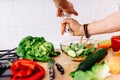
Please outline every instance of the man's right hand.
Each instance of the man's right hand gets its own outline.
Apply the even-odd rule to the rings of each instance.
[[[72,18],[68,18],[70,19],[64,19],[61,24],[62,25],[61,28],[61,34],[63,35],[65,32],[66,28],[66,24],[68,24],[70,29],[72,32],[74,36],[84,36],[84,32],[83,25],[82,25],[76,20]]]

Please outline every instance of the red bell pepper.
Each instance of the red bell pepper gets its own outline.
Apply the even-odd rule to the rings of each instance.
[[[113,51],[119,51],[120,47],[120,36],[112,36],[111,39],[111,43]]]
[[[45,72],[44,68],[35,62],[31,61],[32,60],[28,60],[18,59],[20,60],[16,60],[15,63],[14,61],[11,67],[11,69],[13,76],[12,75],[11,80],[42,80],[43,76],[44,78]]]

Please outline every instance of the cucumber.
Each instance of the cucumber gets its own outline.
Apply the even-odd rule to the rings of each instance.
[[[76,71],[80,70],[84,71],[88,70],[96,63],[102,60],[107,54],[107,50],[103,48],[101,48],[96,51],[96,52],[89,56],[84,59],[78,66],[76,70]]]
[[[68,50],[67,54],[72,57],[75,57],[76,55],[75,51],[71,50]]]
[[[76,55],[78,56],[86,49],[78,49],[80,50],[76,51]]]

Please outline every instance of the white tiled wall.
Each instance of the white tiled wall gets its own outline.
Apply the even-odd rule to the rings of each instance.
[[[63,20],[60,18],[56,17],[56,9],[52,0],[0,0],[0,49],[10,49],[16,47],[21,39],[26,36],[30,35],[37,36],[43,36],[47,39],[46,40],[50,41],[54,44],[56,48],[59,48],[59,43],[67,39],[73,38],[75,37],[65,37],[60,35],[60,22]],[[120,3],[120,0],[70,0],[73,4],[75,8],[79,13],[79,16],[71,16],[81,22],[81,24],[91,22],[95,20],[98,20],[105,17],[110,14],[116,11],[117,10],[116,5],[118,3]],[[111,33],[113,34],[108,34],[92,36],[92,38],[103,40],[101,39],[107,39],[111,37],[111,35],[117,34],[119,33]]]

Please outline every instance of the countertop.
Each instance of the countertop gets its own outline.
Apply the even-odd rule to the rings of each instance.
[[[55,66],[55,79],[53,80],[73,80],[71,76],[69,76],[69,73],[77,68],[74,68],[81,62],[76,62],[71,60],[71,59],[67,57],[67,55],[61,52],[62,53],[58,56],[54,58],[54,59],[64,67],[65,73],[64,75],[61,75],[57,70]],[[36,62],[39,64],[44,67],[45,71],[45,75],[43,79],[44,80],[49,80],[49,70],[46,62]],[[120,73],[119,74],[115,74],[107,77],[103,80],[120,80]],[[105,58],[105,60],[107,60],[111,57],[114,56],[113,53],[112,49],[110,49],[112,48],[108,49],[108,54]],[[0,80],[9,80],[9,77],[3,77],[5,78],[0,78]],[[8,71],[9,73],[11,72],[9,71]],[[60,51],[59,48],[58,50]]]
[[[68,58],[66,54],[62,53],[60,55],[55,58],[54,59],[64,67],[65,73],[64,75],[61,75],[57,70],[55,66],[55,79],[53,80],[74,80],[70,77],[72,76],[69,76],[69,73],[74,70],[75,70],[75,67],[81,62],[75,62],[73,61],[69,58]],[[40,65],[44,67],[46,72],[45,76],[43,80],[48,80],[49,79],[49,75],[48,70],[47,63],[45,63],[39,62]],[[104,80],[120,80],[120,72],[119,74],[115,74],[105,78]],[[112,48],[108,49],[108,54],[105,58],[105,60],[107,60],[111,57],[114,56],[113,53],[112,49],[110,49]]]

